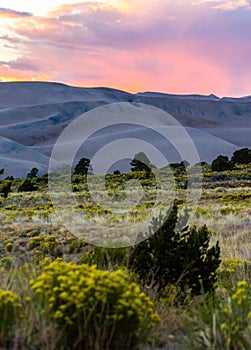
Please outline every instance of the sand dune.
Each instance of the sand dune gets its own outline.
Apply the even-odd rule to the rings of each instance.
[[[54,144],[61,133],[73,120],[83,113],[89,113],[98,107],[97,111],[104,120],[109,117],[109,105],[116,103],[123,105],[121,112],[127,124],[134,114],[135,120],[152,120],[153,125],[165,128],[170,128],[160,116],[162,111],[170,113],[178,121],[183,125],[191,137],[202,160],[210,162],[219,154],[230,156],[234,150],[243,147],[251,147],[250,135],[251,125],[251,97],[235,98],[220,98],[214,95],[180,95],[164,94],[160,92],[146,92],[133,95],[126,92],[107,88],[78,88],[56,83],[24,82],[20,83],[0,83],[0,168],[5,168],[5,175],[24,176],[34,165],[46,173],[50,155]],[[116,125],[94,135],[79,151],[78,156],[85,156],[92,157],[95,152],[111,141],[132,137],[150,141],[167,157],[169,162],[173,162],[179,159],[176,151],[155,134],[139,126]],[[159,108],[159,116],[153,113],[153,108]],[[66,143],[62,148],[62,152],[68,149]],[[119,152],[118,148],[113,152]]]
[[[25,176],[33,167],[37,167],[40,171],[41,174],[46,172],[49,162],[49,158],[45,155],[31,148],[18,143],[9,139],[0,136],[0,169],[5,168],[4,176],[9,176],[13,175],[17,177]]]

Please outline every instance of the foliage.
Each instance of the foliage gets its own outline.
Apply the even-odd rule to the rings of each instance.
[[[187,188],[188,181],[187,176],[186,167],[190,166],[189,165],[189,162],[185,161],[181,161],[180,163],[172,163],[170,164],[170,168],[172,169],[174,177],[176,184],[179,188]]]
[[[250,183],[251,179],[250,164],[236,164],[233,169],[217,173],[211,171],[210,165],[203,165],[203,192],[196,215],[192,222],[199,227],[205,223],[213,231],[210,235],[213,245],[219,239],[223,259],[217,272],[217,286],[211,298],[202,293],[198,296],[190,295],[189,291],[184,293],[183,289],[190,288],[187,282],[182,283],[185,274],[178,275],[179,269],[192,262],[191,254],[186,251],[188,244],[184,242],[183,247],[176,250],[177,256],[166,254],[166,259],[170,260],[171,273],[167,268],[167,285],[160,291],[156,290],[159,286],[155,280],[153,269],[148,269],[145,274],[130,272],[130,281],[139,281],[142,277],[142,287],[155,303],[154,308],[162,319],[149,333],[146,344],[142,345],[143,349],[157,348],[170,349],[225,349],[237,350],[245,348],[238,339],[244,337],[250,343],[250,328],[246,327],[245,321],[250,311],[249,305],[244,313],[244,307],[237,309],[231,299],[236,290],[237,281],[246,280],[247,286],[251,282],[250,241]],[[7,178],[11,183],[11,194],[6,199],[0,198],[1,237],[0,246],[0,288],[18,293],[22,306],[16,310],[17,316],[15,326],[9,326],[9,332],[0,341],[0,348],[9,349],[36,349],[61,350],[65,348],[71,349],[75,347],[84,348],[82,338],[87,333],[83,317],[70,314],[75,323],[75,329],[53,317],[49,309],[49,301],[46,296],[38,296],[29,286],[29,280],[36,279],[42,272],[41,260],[48,254],[52,257],[63,256],[65,260],[80,263],[97,264],[98,268],[113,271],[132,262],[130,255],[135,248],[108,249],[92,246],[76,238],[63,227],[61,219],[52,222],[48,219],[53,212],[53,207],[47,188],[48,174],[37,178],[29,179],[40,190],[36,192],[17,192],[24,179]],[[156,182],[153,176],[146,180],[144,171],[106,176],[107,193],[112,199],[123,200],[127,181],[136,178],[144,187],[142,201],[133,208],[128,208],[128,216],[125,215],[125,227],[131,223],[141,222],[148,208],[154,208],[156,193]],[[117,217],[109,206],[102,206],[92,200],[86,182],[86,175],[72,175],[72,181],[78,190],[75,194],[77,202],[72,207],[63,204],[59,209],[63,212],[72,209],[79,215],[85,214],[94,219],[100,228],[105,219],[114,223]],[[186,195],[183,189],[186,178],[185,168],[178,163],[171,170],[174,176],[178,197],[177,203],[182,204]],[[93,326],[93,338],[100,339],[108,328],[114,330],[105,317],[103,324],[96,332]],[[141,262],[146,265],[154,260],[148,249],[143,251]],[[101,192],[100,175],[93,175],[95,194]],[[169,226],[169,236],[180,239],[184,233],[185,241],[187,229],[175,236]],[[169,203],[168,194],[160,208],[165,211]],[[161,261],[162,246],[155,243],[156,249],[159,253],[158,261]],[[183,315],[188,317],[187,327],[181,323]],[[102,342],[97,340],[96,349],[104,348]],[[168,242],[171,251],[174,252],[175,242]],[[229,308],[231,316],[227,316],[222,309]],[[7,182],[7,179],[0,181],[0,187]],[[126,317],[123,324],[129,323],[131,319]],[[64,184],[65,178],[63,174],[59,179]],[[25,316],[20,319],[18,310]],[[191,342],[184,345],[183,341],[187,339]],[[145,335],[139,329],[138,336]],[[113,349],[106,341],[107,349]],[[168,275],[174,279],[169,283]],[[231,337],[231,345],[226,344]],[[21,273],[26,267],[26,274]],[[192,275],[196,274],[191,267]],[[62,335],[67,331],[66,338]],[[234,318],[239,325],[234,324]],[[170,173],[168,168],[165,172]]]
[[[200,302],[196,302],[190,310],[187,324],[188,328],[188,342],[187,346],[189,349],[204,350],[216,350],[220,349],[225,350],[249,350],[251,341],[251,285],[244,281],[239,281],[234,291],[229,295],[228,293],[224,296],[217,295],[205,298]]]
[[[88,158],[81,158],[77,164],[74,169],[74,174],[77,175],[87,175],[88,171],[90,167],[90,159]]]
[[[160,294],[168,284],[172,284],[177,285],[184,292],[188,287],[193,295],[214,290],[217,277],[216,271],[220,263],[220,249],[218,244],[209,248],[209,232],[205,225],[197,230],[194,226],[190,230],[186,228],[180,232],[178,229],[176,233],[175,227],[178,219],[177,214],[179,210],[175,204],[167,220],[160,227],[159,225],[163,218],[154,218],[151,229],[153,233],[148,239],[140,243],[134,248],[131,259],[130,266],[146,284],[155,286]]]
[[[57,244],[57,242],[55,236],[42,236],[42,235],[40,236],[32,237],[29,242],[28,245],[28,249],[32,249],[37,248],[41,249],[43,252],[47,253],[52,251],[56,248]]]
[[[127,266],[130,256],[130,248],[107,248],[95,246],[94,245],[93,252],[89,252],[85,253],[81,259],[81,262],[90,265],[94,264],[98,266],[98,268],[104,269],[108,269],[112,270],[118,268],[118,267]]]
[[[5,198],[7,198],[9,193],[11,190],[11,181],[6,181],[1,185],[0,189],[0,193],[4,195],[2,196]]]
[[[43,313],[48,309],[50,316],[54,319],[58,326],[64,330],[65,337],[61,340],[67,349],[70,344],[71,349],[122,349],[131,349],[136,348],[143,333],[148,332],[158,320],[158,316],[153,312],[153,304],[145,294],[141,292],[139,286],[135,283],[130,281],[129,276],[121,270],[113,272],[98,270],[95,265],[91,266],[83,265],[77,265],[70,263],[65,263],[60,260],[52,262],[47,262],[44,273],[30,283],[37,299],[42,304]]]
[[[18,192],[25,192],[34,191],[38,190],[38,187],[29,179],[25,179],[21,184],[18,189]]]
[[[232,157],[231,160],[233,163],[242,164],[250,164],[251,162],[251,149],[245,148],[243,148],[234,152]]]
[[[140,152],[134,156],[134,158],[130,163],[132,172],[144,172],[144,178],[148,179],[149,178],[150,178],[151,173],[151,169],[155,166],[153,165],[152,165],[150,161],[145,154],[146,153]]]
[[[13,246],[12,242],[8,242],[5,247],[5,249],[9,252],[11,252],[13,248]]]
[[[7,291],[0,289],[0,343],[3,342],[7,341],[8,336],[13,333],[15,329],[14,328],[16,324],[18,316],[20,316],[21,312],[21,304],[20,304],[18,295],[17,295],[11,291]]]
[[[32,179],[37,178],[37,175],[39,171],[37,168],[32,168],[31,170],[27,175],[27,179]]]
[[[223,259],[221,263],[220,267],[218,270],[219,281],[222,286],[227,288],[231,288],[231,286],[235,285],[237,280],[244,279],[251,281],[251,262],[247,260],[235,259]]]
[[[146,153],[140,152],[135,155],[133,160],[131,161],[130,165],[132,166],[131,170],[134,171],[141,171],[143,170],[150,171],[150,170],[153,166],[150,161],[145,154]]]
[[[214,159],[211,165],[211,167],[212,171],[216,171],[218,172],[227,170],[231,170],[233,167],[233,166],[232,162],[230,162],[227,156],[223,156],[221,155]]]

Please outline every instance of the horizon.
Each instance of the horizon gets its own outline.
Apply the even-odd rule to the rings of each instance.
[[[250,62],[251,48],[248,34],[251,30],[251,0],[180,0],[174,3],[170,0],[159,2],[152,0],[99,0],[88,1],[62,0],[39,0],[33,3],[27,0],[19,1],[0,0],[0,27],[1,31],[0,44],[1,55],[0,66],[0,81],[33,81],[62,82],[67,85],[79,87],[92,87],[103,86],[135,93],[143,91],[158,91],[169,94],[192,94],[242,97],[251,95],[251,66]]]
[[[206,94],[201,93],[197,92],[191,92],[177,93],[165,91],[155,90],[140,91],[132,92],[122,89],[111,86],[90,86],[74,85],[62,82],[63,81],[49,81],[43,80],[45,81],[27,80],[21,80],[1,81],[0,79],[0,84],[11,83],[40,83],[57,84],[75,88],[92,89],[103,89],[101,88],[108,89],[122,91],[133,95],[140,94],[152,93],[159,94],[167,95],[180,96],[189,96],[191,95],[204,96],[208,97],[213,96],[220,99],[225,98],[243,98],[251,96],[251,93],[246,95],[241,96],[237,96],[217,95],[213,92]]]

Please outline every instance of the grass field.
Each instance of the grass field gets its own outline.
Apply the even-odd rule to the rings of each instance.
[[[3,195],[0,201],[0,221],[1,229],[0,254],[0,348],[7,349],[81,349],[81,339],[97,338],[97,343],[85,342],[85,349],[160,349],[250,349],[251,338],[251,165],[236,166],[234,170],[218,173],[210,171],[210,166],[204,165],[203,170],[202,192],[195,209],[194,203],[186,202],[186,174],[176,173],[175,182],[171,179],[168,188],[157,189],[153,178],[143,180],[142,200],[138,202],[138,184],[131,185],[130,194],[134,206],[129,202],[119,214],[105,199],[116,200],[118,204],[125,199],[124,182],[131,179],[132,175],[113,175],[106,177],[107,185],[105,197],[100,184],[100,176],[93,175],[92,193],[101,203],[93,202],[83,176],[75,176],[72,180],[74,202],[63,193],[59,191],[51,197],[48,191],[46,175],[32,180],[37,187],[34,191],[18,191],[24,179],[2,180],[2,187],[7,181],[11,181],[11,191],[5,199]],[[179,283],[166,286],[165,293],[159,296],[151,285],[144,285],[135,274],[129,271],[127,264],[115,265],[103,261],[103,256],[92,255],[95,249],[89,242],[107,242],[108,233],[115,227],[122,227],[123,235],[109,237],[126,243],[125,232],[130,236],[130,228],[148,218],[149,211],[167,210],[172,203],[172,198],[176,198],[181,213],[186,208],[194,214],[189,222],[189,227],[206,225],[210,231],[210,241],[212,246],[219,240],[222,261],[218,271],[218,282],[215,290],[211,295],[201,292],[197,297],[186,291],[186,297],[180,300],[179,295]],[[74,263],[75,272],[84,263],[97,264],[101,270],[107,272],[106,281],[115,277],[111,274],[120,268],[130,278],[123,285],[130,290],[130,283],[137,283],[142,290],[128,299],[128,305],[137,304],[136,298],[149,298],[154,302],[152,306],[145,301],[136,308],[129,311],[123,319],[122,329],[108,322],[107,310],[100,311],[93,309],[89,317],[95,316],[89,334],[86,328],[91,327],[81,317],[77,317],[72,310],[62,306],[62,312],[68,319],[52,316],[50,309],[57,297],[42,288],[44,294],[42,299],[38,299],[35,288],[30,281],[38,281],[39,277],[50,263],[48,259],[53,262],[59,259],[66,263]],[[77,218],[84,216],[94,224],[87,227],[81,227]],[[119,343],[109,343],[107,337],[113,328]],[[16,301],[2,293],[10,290],[18,296]],[[156,191],[162,191],[161,200],[155,208]],[[134,332],[130,326],[131,318],[138,316]],[[58,261],[55,268],[67,272],[68,267],[62,267]],[[89,279],[94,278],[100,272],[90,272]],[[66,222],[73,227],[70,231],[62,225]],[[137,340],[128,340],[124,333],[133,338],[137,336]],[[140,310],[144,310],[144,318],[139,318]],[[146,324],[153,322],[145,333]],[[78,278],[71,283],[77,287]],[[71,323],[71,316],[74,327],[64,326]],[[111,229],[102,232],[102,226]],[[102,323],[97,323],[101,314]],[[195,185],[193,191],[200,191]],[[57,206],[52,199],[57,198]],[[117,294],[121,285],[117,281],[118,285]],[[152,313],[159,314],[155,318]]]

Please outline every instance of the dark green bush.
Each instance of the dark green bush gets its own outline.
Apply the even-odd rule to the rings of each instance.
[[[231,161],[236,164],[250,164],[251,162],[251,149],[245,148],[238,150],[233,153],[233,157],[232,155]]]
[[[5,181],[0,187],[0,193],[4,196],[2,197],[7,198],[9,193],[11,190],[11,181]]]
[[[21,184],[18,189],[18,192],[24,192],[35,191],[39,188],[29,179],[25,179]]]
[[[161,217],[153,219],[152,226],[153,233],[147,240],[143,241],[134,247],[130,261],[130,268],[137,273],[139,277],[145,284],[154,286],[161,296],[165,287],[170,284],[177,285],[182,292],[189,288],[193,295],[199,295],[202,291],[207,292],[214,290],[217,277],[216,271],[220,263],[220,250],[218,241],[216,245],[209,248],[209,232],[205,225],[197,230],[194,226],[190,229],[186,228],[180,232],[176,232],[175,227],[178,220],[178,208],[175,204],[168,218],[156,232],[155,231],[162,219]]]
[[[74,174],[79,175],[87,175],[89,170],[90,170],[91,166],[90,165],[90,160],[91,159],[83,157],[85,158],[81,158],[78,163],[75,167],[74,170]]]
[[[37,168],[32,168],[30,172],[27,174],[27,178],[31,179],[36,178],[37,178],[37,175],[39,171]]]
[[[232,170],[233,168],[233,163],[230,161],[229,160],[227,156],[220,155],[215,159],[213,161],[211,166],[211,170],[214,171],[219,171]]]

